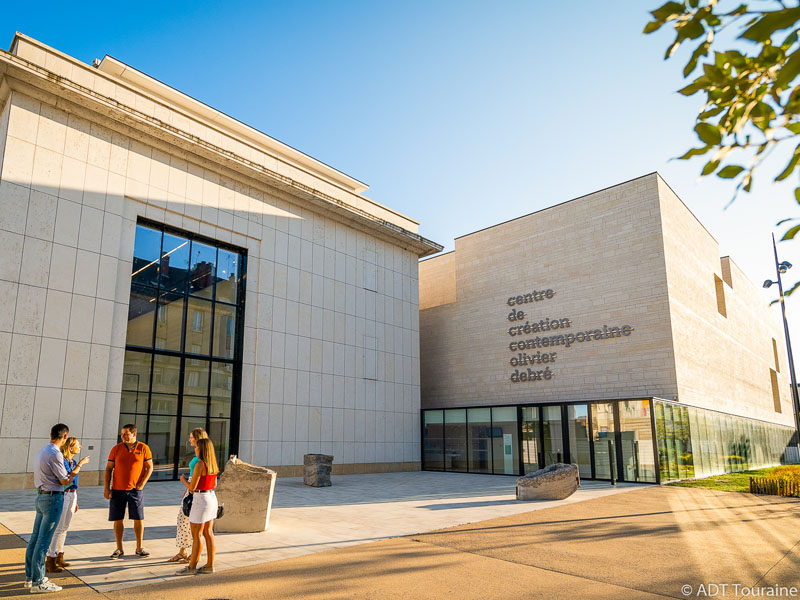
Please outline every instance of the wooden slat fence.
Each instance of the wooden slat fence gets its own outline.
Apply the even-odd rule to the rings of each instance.
[[[800,483],[791,479],[784,477],[750,477],[750,493],[766,495],[773,495],[789,497],[800,497]]]

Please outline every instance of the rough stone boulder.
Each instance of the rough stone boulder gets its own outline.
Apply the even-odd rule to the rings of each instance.
[[[321,454],[306,454],[304,457],[304,484],[315,487],[324,487],[331,486],[331,481],[330,477],[332,468],[333,456]]]
[[[268,527],[277,472],[267,468],[245,463],[232,454],[219,478],[216,492],[219,503],[224,505],[224,516],[215,522],[214,527],[215,532],[229,532],[236,533],[265,531]]]
[[[560,463],[556,463],[517,479],[516,486],[516,494],[517,500],[558,500],[566,498],[573,494],[580,486],[579,472],[576,464],[571,465]]]

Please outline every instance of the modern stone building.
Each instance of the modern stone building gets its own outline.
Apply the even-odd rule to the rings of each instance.
[[[455,239],[455,250],[420,262],[420,323],[422,371],[423,468],[509,474],[528,472],[558,461],[578,463],[582,477],[604,479],[611,476],[630,481],[662,481],[779,463],[795,429],[782,330],[758,291],[729,257],[719,257],[717,242],[657,174],[652,174]]]
[[[157,479],[174,479],[186,465],[190,452],[185,441],[192,427],[206,427],[223,459],[230,452],[285,474],[301,474],[304,453],[332,453],[339,473],[419,469],[420,456],[419,404],[418,259],[442,248],[418,235],[418,223],[363,196],[366,185],[108,56],[92,67],[18,33],[8,52],[0,51],[0,427],[0,489],[32,486],[31,464],[54,422],[65,421],[81,439],[97,476],[122,424],[134,421],[154,452]],[[82,474],[84,484],[92,483],[91,473]]]

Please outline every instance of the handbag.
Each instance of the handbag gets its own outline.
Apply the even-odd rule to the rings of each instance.
[[[190,516],[193,498],[193,494],[187,494],[182,501],[182,511],[185,516]],[[224,516],[224,503],[218,506],[217,510],[216,519],[218,519]]]
[[[193,494],[187,493],[182,501],[182,510],[183,514],[187,517],[191,514],[191,510],[193,498]]]

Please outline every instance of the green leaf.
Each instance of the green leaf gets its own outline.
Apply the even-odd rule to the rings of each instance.
[[[719,114],[725,110],[725,106],[717,106],[701,113],[698,116],[699,119],[704,120],[715,116]]]
[[[781,181],[787,178],[794,170],[800,160],[800,143],[795,149],[792,157],[787,165],[783,171],[775,179],[775,181]]]
[[[800,233],[800,225],[796,225],[788,230],[783,236],[781,239],[781,241],[792,239],[794,239],[794,238],[799,231]]]
[[[800,134],[800,122],[794,122],[796,123],[791,123],[786,125],[785,127],[790,131],[795,134]]]
[[[775,87],[782,89],[786,88],[800,73],[800,50],[796,50],[789,55],[786,61],[779,71],[774,83]]]
[[[762,17],[744,31],[739,37],[742,39],[747,39],[756,42],[763,42],[769,40],[776,31],[791,27],[800,19],[800,7],[784,9],[768,12],[764,12]]]
[[[707,56],[710,46],[710,42],[704,42],[697,47],[693,53],[690,59],[687,63],[683,71],[684,77],[688,77],[691,72],[695,70],[700,56]]]
[[[663,21],[652,21],[647,23],[643,31],[644,34],[649,34],[656,31],[661,28],[664,23]]]
[[[683,14],[685,10],[685,6],[681,3],[677,2],[668,2],[650,13],[656,20],[665,21],[676,18],[679,15]]]
[[[692,95],[701,90],[704,89],[704,84],[696,81],[677,91],[683,95],[688,96]]]
[[[700,140],[709,145],[716,145],[720,143],[722,139],[722,135],[718,127],[709,123],[701,122],[696,125],[694,129]]]
[[[721,161],[709,161],[704,167],[701,172],[701,176],[705,176],[710,174],[714,172],[718,167]]]
[[[744,169],[744,167],[737,165],[728,165],[718,172],[717,176],[721,178],[730,179],[735,177],[741,173]]]
[[[701,148],[693,148],[689,150],[683,155],[677,158],[680,160],[686,160],[695,156],[700,156],[706,154],[710,149],[711,151],[712,146],[706,146]]]
[[[794,193],[796,201],[800,204],[800,187],[796,188],[795,187]],[[785,221],[791,220],[793,219],[786,219],[778,223],[779,224]]]

